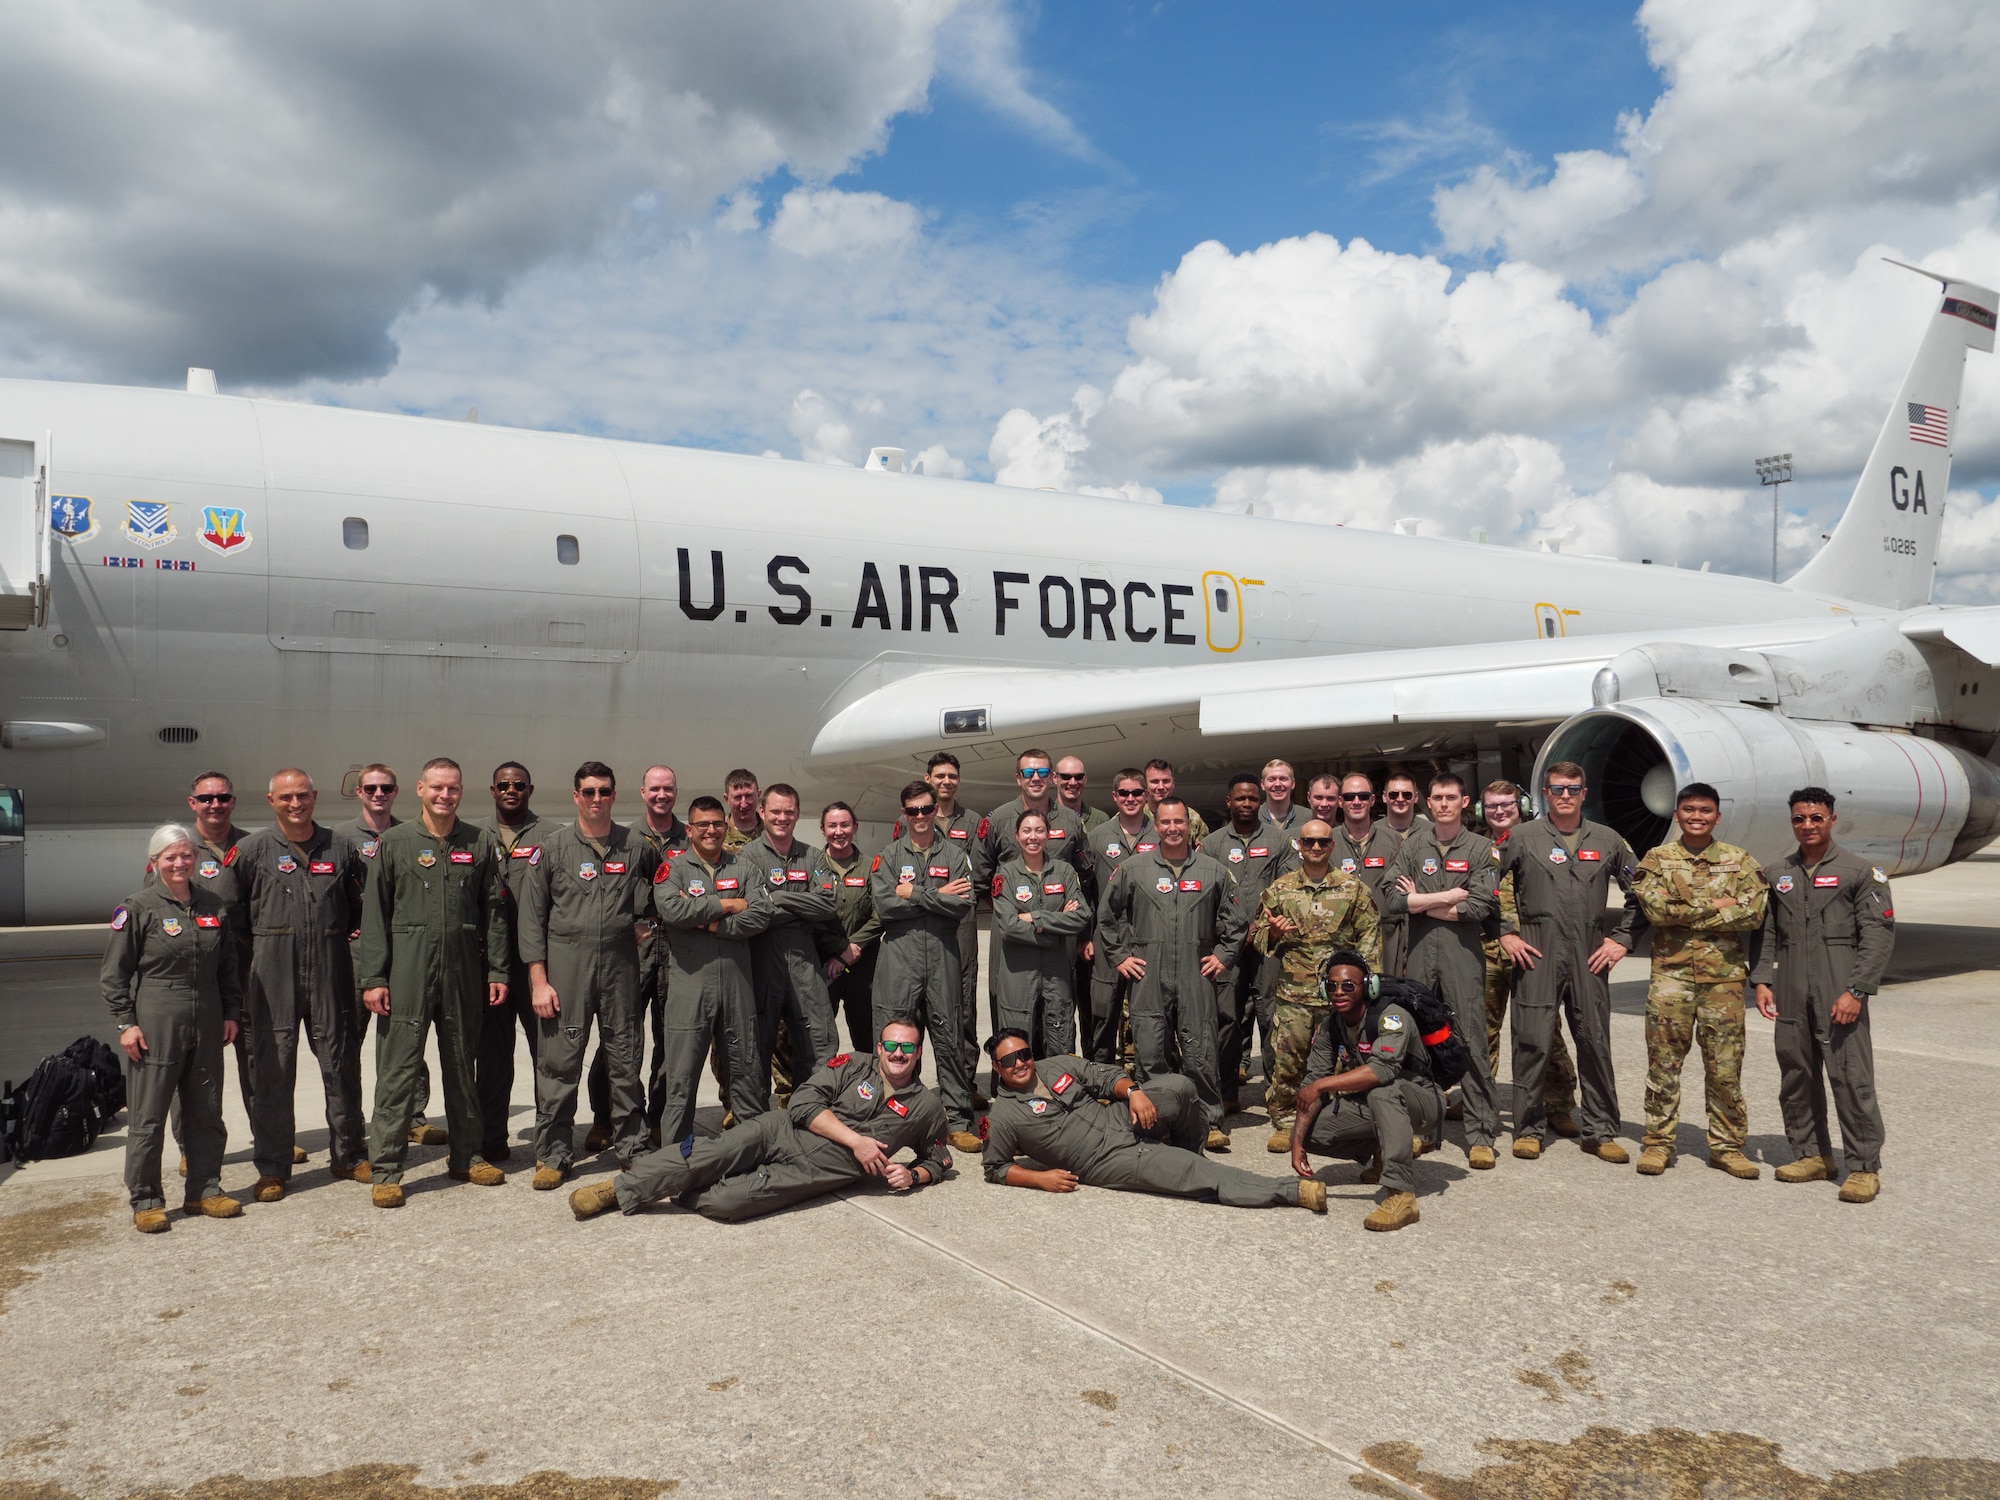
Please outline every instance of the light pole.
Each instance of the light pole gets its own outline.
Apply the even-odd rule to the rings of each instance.
[[[1793,479],[1792,454],[1786,453],[1755,459],[1755,467],[1762,485],[1773,487],[1771,580],[1775,583],[1778,579],[1779,487]]]

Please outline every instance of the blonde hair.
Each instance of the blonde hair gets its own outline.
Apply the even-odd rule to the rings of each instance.
[[[159,826],[150,836],[147,847],[147,859],[151,861],[176,844],[184,842],[192,846],[196,843],[196,836],[187,826],[179,823],[169,823]]]

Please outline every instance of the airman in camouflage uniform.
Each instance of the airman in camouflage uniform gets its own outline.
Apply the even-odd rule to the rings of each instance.
[[[1640,862],[1633,892],[1652,926],[1652,965],[1645,1018],[1648,1070],[1645,1098],[1646,1124],[1638,1170],[1650,1176],[1663,1172],[1672,1159],[1679,1114],[1681,1073],[1691,1042],[1698,1042],[1703,1053],[1710,1164],[1739,1177],[1755,1178],[1759,1170],[1741,1154],[1747,1137],[1747,1113],[1740,1085],[1745,1040],[1744,985],[1749,969],[1743,934],[1762,925],[1768,893],[1760,866],[1746,850],[1711,839],[1720,804],[1714,789],[1696,782],[1681,791],[1674,814],[1682,832],[1677,840],[1654,847]]]
[[[1266,1108],[1272,1127],[1268,1150],[1289,1153],[1297,1087],[1304,1078],[1312,1037],[1328,1011],[1319,980],[1332,954],[1347,948],[1362,954],[1372,967],[1381,961],[1380,924],[1376,905],[1363,881],[1330,866],[1332,827],[1316,820],[1300,830],[1302,866],[1277,877],[1260,895],[1248,938],[1276,972],[1273,1017],[1274,1068],[1267,1085]],[[1329,842],[1308,845],[1308,838],[1324,838]]]

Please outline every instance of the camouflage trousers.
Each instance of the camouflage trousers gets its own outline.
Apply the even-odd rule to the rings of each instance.
[[[1495,943],[1486,944],[1485,987],[1485,1009],[1489,1068],[1495,1077],[1499,1077],[1500,1035],[1519,973]],[[1545,1111],[1548,1115],[1574,1116],[1577,1097],[1577,1073],[1559,1022],[1549,1052],[1543,1087]]]
[[[1742,1150],[1747,1138],[1747,1113],[1740,1084],[1745,1038],[1744,981],[1702,982],[1655,970],[1649,987],[1645,1021],[1648,1068],[1645,1096],[1646,1128],[1642,1145],[1673,1149],[1679,1117],[1682,1070],[1691,1044],[1699,1043],[1703,1056],[1709,1151]]]
[[[1313,1032],[1326,1014],[1326,1007],[1299,1005],[1280,999],[1274,1003],[1270,1040],[1273,1052],[1273,1064],[1266,1088],[1266,1112],[1274,1127],[1289,1125],[1295,1115],[1297,1091],[1304,1077]]]

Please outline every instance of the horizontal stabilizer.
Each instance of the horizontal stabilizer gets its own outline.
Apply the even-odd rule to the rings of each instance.
[[[1928,612],[1911,616],[1901,622],[1901,631],[1907,637],[1915,640],[1944,639],[1987,666],[2000,666],[2000,606]]]

